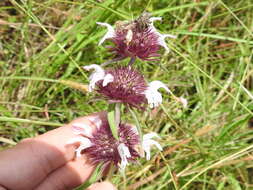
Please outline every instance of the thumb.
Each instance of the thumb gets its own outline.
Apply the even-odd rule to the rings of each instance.
[[[115,186],[111,183],[107,181],[105,182],[96,183],[90,186],[87,190],[117,190]]]

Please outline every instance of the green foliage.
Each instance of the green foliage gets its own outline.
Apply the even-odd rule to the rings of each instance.
[[[168,95],[163,92],[164,101],[162,106],[155,110],[151,110],[147,113],[135,113],[140,120],[140,124],[144,132],[154,131],[160,134],[164,151],[160,153],[153,152],[151,161],[140,160],[141,164],[132,165],[127,169],[125,182],[120,174],[115,174],[111,180],[120,188],[125,183],[128,189],[161,190],[172,189],[207,190],[218,189],[222,190],[239,189],[253,189],[251,157],[253,132],[251,127],[247,125],[248,120],[252,118],[253,100],[249,93],[253,94],[253,71],[252,58],[253,34],[252,29],[253,7],[252,0],[240,0],[236,1],[218,0],[197,1],[183,0],[154,0],[150,1],[130,0],[103,0],[71,1],[67,0],[23,1],[0,1],[0,143],[1,149],[12,146],[17,142],[25,138],[38,135],[59,126],[80,116],[107,109],[107,105],[104,101],[96,99],[93,94],[84,93],[62,82],[63,79],[84,84],[88,83],[87,73],[81,69],[83,65],[100,64],[109,59],[110,55],[104,47],[97,45],[100,38],[105,32],[104,28],[98,27],[96,21],[112,23],[118,20],[130,19],[136,17],[144,10],[152,12],[154,16],[162,16],[164,21],[154,23],[161,32],[177,35],[177,39],[166,40],[172,52],[163,55],[159,64],[155,65],[138,61],[135,66],[140,69],[148,80],[160,80],[167,84],[173,93],[177,96],[183,96],[189,101],[189,107],[184,109]],[[129,122],[136,123],[129,113],[129,117],[122,115]]]
[[[109,107],[109,108],[108,112],[107,117],[109,124],[112,134],[115,139],[119,140],[118,131],[118,125],[116,123],[116,113],[115,115],[116,111],[115,109],[116,105],[115,104],[111,104]]]

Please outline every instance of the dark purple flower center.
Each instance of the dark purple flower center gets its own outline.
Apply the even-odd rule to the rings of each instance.
[[[93,132],[92,137],[90,139],[93,145],[90,147],[84,150],[85,153],[93,164],[103,163],[106,165],[112,163],[114,163],[117,167],[120,162],[121,162],[121,158],[118,151],[118,147],[120,143],[124,143],[128,148],[131,155],[131,158],[127,159],[130,161],[133,161],[140,156],[136,150],[137,145],[139,145],[139,138],[138,134],[136,134],[130,125],[126,124],[120,124],[119,129],[119,141],[116,140],[113,136],[109,127],[109,126],[108,122],[101,124],[100,128]]]
[[[134,107],[141,108],[141,104],[142,104],[146,103],[146,99],[144,93],[144,92],[147,88],[147,85],[144,79],[143,75],[142,75],[136,70],[130,66],[126,66],[128,67],[120,67],[108,70],[106,73],[110,73],[114,78],[113,82],[110,83],[105,86],[102,85],[102,81],[98,81],[97,84],[98,88],[97,91],[112,102],[121,102]]]
[[[117,57],[123,57],[121,58],[130,57],[137,57],[143,60],[155,61],[159,60],[153,58],[161,56],[159,55],[161,54],[157,53],[160,48],[160,46],[158,43],[158,35],[155,33],[149,28],[148,28],[144,30],[138,30],[136,29],[132,30],[132,34],[130,38],[128,40],[128,35],[129,31],[128,30],[124,30],[116,31],[116,35],[112,40],[115,46],[110,48],[111,51],[115,53]]]

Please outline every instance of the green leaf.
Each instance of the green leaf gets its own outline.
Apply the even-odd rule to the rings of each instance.
[[[112,105],[109,105],[108,113],[107,116],[109,124],[112,134],[115,139],[119,140],[118,135],[118,130],[116,125],[115,114],[115,104],[110,104]]]
[[[102,175],[102,169],[103,163],[99,163],[101,164],[98,164],[96,168],[92,174],[88,181],[85,182],[74,190],[83,190],[87,188],[91,185],[97,181],[98,181],[99,177],[100,179]]]

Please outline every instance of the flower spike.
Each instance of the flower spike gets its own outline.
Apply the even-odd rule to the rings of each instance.
[[[155,145],[161,152],[162,150],[162,146],[156,141],[151,138],[157,137],[155,138],[160,138],[157,133],[152,132],[144,135],[143,136],[142,147],[144,151],[146,154],[146,160],[150,160],[150,150],[152,145]]]
[[[158,92],[159,87],[160,88],[164,88],[168,93],[172,94],[172,93],[166,85],[160,81],[153,81],[149,83],[148,89],[144,92],[147,99],[148,103],[150,106],[150,108],[152,108],[156,107],[162,103],[162,96],[160,92]]]
[[[107,23],[96,22],[102,26],[107,27],[107,32],[100,41],[99,44],[100,46],[105,40],[110,39],[113,45],[108,47],[109,51],[115,54],[115,58],[120,60],[124,59],[128,57],[133,58],[133,59],[138,58],[145,61],[158,62],[160,55],[159,50],[162,46],[168,53],[169,49],[165,41],[165,38],[175,38],[177,37],[169,34],[162,34],[158,32],[154,25],[154,21],[160,21],[163,19],[160,17],[151,17],[151,14],[144,12],[137,18],[131,21],[118,21],[114,27]]]
[[[115,31],[113,27],[109,24],[107,23],[97,22],[97,24],[103,26],[107,27],[108,32],[107,30],[107,32],[99,42],[98,46],[99,45],[100,45],[106,40],[114,37],[115,35]]]

